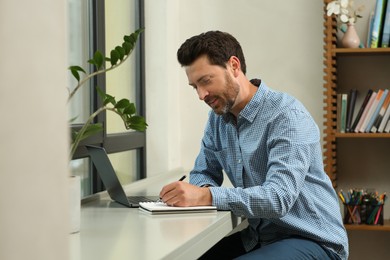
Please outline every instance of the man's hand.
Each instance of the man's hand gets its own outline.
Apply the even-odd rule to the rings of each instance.
[[[212,205],[212,197],[209,188],[205,187],[200,187],[181,181],[177,181],[167,185],[163,187],[159,195],[162,200],[169,205],[176,206],[183,206],[181,207],[190,206],[203,206]]]

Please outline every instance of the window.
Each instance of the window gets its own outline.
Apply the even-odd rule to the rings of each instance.
[[[70,65],[81,65],[84,69],[94,70],[86,61],[92,57],[94,52],[99,49],[106,57],[108,52],[123,41],[123,36],[128,35],[137,29],[143,27],[143,0],[118,0],[114,1],[92,0],[68,0],[69,8],[69,56]],[[104,131],[82,141],[75,154],[71,163],[72,174],[81,176],[82,182],[82,197],[104,190],[104,188],[95,170],[89,159],[84,145],[88,144],[101,146],[105,148],[122,184],[128,183],[146,177],[146,143],[145,132],[127,131],[124,127],[122,121],[115,113],[107,112],[96,117],[96,122],[103,123]],[[116,69],[105,74],[96,77],[76,95],[69,104],[69,110],[70,118],[78,117],[73,123],[71,128],[76,128],[86,121],[91,112],[96,110],[101,103],[95,89],[95,85],[117,99],[126,98],[135,103],[139,115],[145,116],[144,77],[144,53],[143,34],[141,34],[136,47],[127,61]],[[70,86],[75,86],[77,82],[70,80]]]

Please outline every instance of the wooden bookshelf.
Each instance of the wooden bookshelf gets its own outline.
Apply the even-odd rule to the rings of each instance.
[[[368,89],[376,90],[385,88],[390,89],[390,48],[359,48],[353,49],[337,46],[337,23],[334,17],[327,17],[325,7],[330,0],[324,0],[324,48],[323,61],[324,67],[323,71],[324,89],[324,128],[323,137],[324,143],[323,147],[324,165],[326,172],[332,181],[335,190],[359,187],[364,188],[374,188],[379,187],[390,193],[390,133],[337,133],[337,106],[336,101],[338,93],[346,93],[353,88],[357,88],[360,92],[360,100]],[[390,223],[389,214],[390,210],[384,210],[385,218],[385,225],[345,225],[348,230],[390,231]]]
[[[336,138],[390,138],[390,133],[336,133],[334,134]]]
[[[384,220],[384,225],[372,225],[360,224],[352,225],[354,224],[349,224],[345,225],[346,229],[349,230],[360,230],[379,231],[390,231],[390,220],[388,219],[386,220]]]
[[[334,53],[341,55],[345,54],[346,55],[350,54],[353,55],[386,55],[386,54],[390,55],[390,48],[359,48],[355,49],[345,48],[335,48],[331,51]]]

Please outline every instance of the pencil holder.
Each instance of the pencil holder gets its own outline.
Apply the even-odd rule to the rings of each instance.
[[[370,189],[370,191],[364,191],[361,189],[351,189],[346,193],[340,190],[338,194],[340,199],[343,203],[344,207],[344,224],[358,224],[379,225],[383,225],[384,221],[383,217],[384,205],[387,198],[386,191],[380,195],[377,192]]]
[[[360,215],[361,207],[360,205],[356,205],[344,204],[344,224],[361,224],[361,217]]]
[[[374,204],[368,204],[370,205],[366,205],[366,212],[365,223],[369,225],[383,225],[384,221],[383,214],[383,204],[379,204],[372,205]]]

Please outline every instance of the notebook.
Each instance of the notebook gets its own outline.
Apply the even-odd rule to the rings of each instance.
[[[170,206],[162,202],[139,202],[140,206],[139,209],[145,212],[152,214],[167,214],[188,213],[199,213],[216,212],[217,208],[214,206],[202,206],[182,207]]]
[[[139,202],[155,202],[160,198],[157,196],[127,196],[118,178],[112,165],[104,148],[95,146],[88,145],[86,147],[92,161],[95,166],[100,177],[111,199],[118,203],[128,207],[134,208],[139,207]]]

